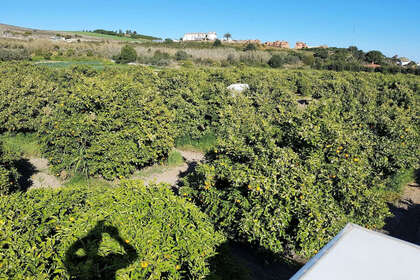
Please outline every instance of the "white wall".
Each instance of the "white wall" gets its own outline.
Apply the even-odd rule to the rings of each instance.
[[[216,40],[217,38],[217,34],[213,32],[208,32],[210,33],[186,33],[183,37],[183,41],[193,41],[210,40]]]

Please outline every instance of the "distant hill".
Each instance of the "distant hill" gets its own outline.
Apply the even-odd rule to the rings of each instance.
[[[113,39],[117,40],[132,41],[142,41],[147,40],[145,41],[161,40],[161,38],[156,37],[152,36],[134,33],[129,34],[125,33],[119,33],[114,31],[110,31],[101,29],[96,29],[98,30],[90,31],[85,31],[65,32],[68,33],[74,33],[74,34],[87,36],[99,38]]]
[[[23,37],[34,36],[38,38],[55,36],[60,34],[74,36],[83,38],[88,39],[97,40],[101,38],[106,39],[128,41],[146,41],[159,40],[160,38],[152,36],[134,33],[132,34],[120,34],[116,32],[112,31],[107,31],[102,29],[98,29],[93,32],[75,31],[67,31],[47,30],[43,30],[16,26],[5,24],[0,23],[0,37],[12,37],[16,38]]]
[[[0,23],[0,30],[4,30],[17,31],[33,31],[37,29],[25,28],[26,27],[21,27],[10,25]]]
[[[27,34],[32,33],[42,35],[47,35],[52,34],[56,31],[51,31],[41,30],[30,28],[16,26],[5,24],[0,23],[0,36],[1,34],[1,33],[8,32],[12,34],[18,35],[19,34]]]

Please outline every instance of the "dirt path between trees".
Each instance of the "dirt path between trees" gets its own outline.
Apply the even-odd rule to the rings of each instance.
[[[394,216],[386,220],[386,224],[383,230],[383,232],[392,236],[415,244],[420,245],[420,186],[419,181],[415,183],[411,183],[406,186],[403,194],[400,200],[390,206],[390,210]]]
[[[23,158],[18,161],[16,165],[18,170],[21,175],[19,179],[19,184],[23,190],[33,189],[38,188],[54,188],[61,187],[62,184],[58,177],[51,175],[49,172],[48,160],[44,158],[32,157],[27,158]]]
[[[18,171],[21,175],[19,182],[22,190],[26,190],[40,188],[57,188],[63,186],[62,180],[57,176],[50,174],[49,169],[48,160],[44,158],[32,157],[27,158],[22,158],[17,164]],[[166,183],[172,186],[176,186],[181,178],[192,172],[198,163],[202,162],[204,159],[204,154],[196,151],[176,150],[183,156],[185,162],[180,166],[176,166],[172,167],[168,166],[161,166],[161,169],[145,177],[133,176],[132,179],[143,179],[146,185],[153,182],[158,183]],[[147,169],[153,169],[153,166],[145,169],[147,173]]]
[[[181,178],[192,172],[197,165],[204,160],[204,154],[200,152],[192,151],[176,150],[181,154],[184,159],[185,163],[183,165],[174,167],[167,167],[163,172],[159,173],[152,174],[149,176],[142,178],[137,178],[144,180],[145,184],[149,184],[153,182],[158,183],[167,183],[172,186],[176,186]]]
[[[393,217],[387,218],[385,227],[380,231],[391,236],[419,245],[420,245],[420,183],[418,178],[415,182],[408,184],[405,188],[402,197],[396,202],[389,205]],[[48,166],[48,160],[44,158],[32,157],[22,159],[16,164],[21,175],[19,182],[23,190],[39,188],[57,188],[63,186],[62,182],[59,177],[50,174]],[[158,183],[166,183],[175,187],[178,185],[180,179],[191,173],[199,163],[204,161],[205,158],[203,153],[195,151],[177,150],[182,156],[185,162],[180,166],[168,167],[170,166],[161,166],[161,169],[150,173],[144,177],[135,176],[131,179],[143,179],[146,185],[153,182]]]

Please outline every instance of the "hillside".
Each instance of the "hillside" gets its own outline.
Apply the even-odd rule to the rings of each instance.
[[[156,37],[140,34],[136,30],[116,31],[98,29],[91,31],[52,31],[18,27],[9,25],[0,24],[0,61],[23,60],[84,61],[89,60],[92,65],[101,62],[113,63],[120,54],[122,47],[126,44],[130,44],[137,54],[132,63],[159,67],[233,67],[242,65],[265,68],[302,69],[313,69],[338,71],[395,73],[420,74],[420,67],[413,61],[402,61],[406,58],[392,57],[387,57],[378,50],[364,51],[355,46],[344,48],[329,47],[290,49],[263,45],[257,42],[227,43],[219,41],[173,41],[167,38],[163,41]]]
[[[129,41],[150,41],[154,39],[160,39],[152,36],[137,34],[136,38],[132,38],[123,36],[117,36],[102,34],[95,32],[71,31],[44,30],[22,27],[5,24],[0,24],[0,38],[23,39],[49,39],[53,36],[54,37],[63,37],[70,36],[73,38],[77,38],[83,41],[94,41],[106,39],[108,40]]]

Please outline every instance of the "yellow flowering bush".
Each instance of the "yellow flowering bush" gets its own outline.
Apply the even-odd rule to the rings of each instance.
[[[115,279],[202,279],[210,273],[208,260],[216,254],[217,247],[224,241],[224,237],[214,229],[207,216],[199,211],[196,206],[173,194],[167,186],[155,185],[146,187],[139,181],[123,181],[119,187],[111,188],[101,186],[89,187],[70,187],[56,190],[42,189],[0,197],[0,245],[2,249],[0,253],[0,279],[108,279],[115,272]],[[112,260],[112,265],[104,266],[99,270],[95,269],[96,265],[104,264]]]

